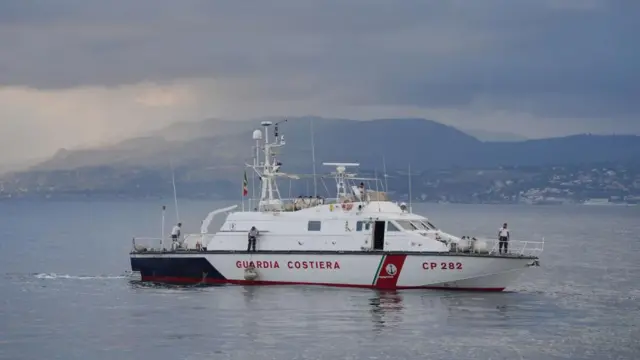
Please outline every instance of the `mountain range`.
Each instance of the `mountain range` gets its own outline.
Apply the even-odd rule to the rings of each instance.
[[[487,142],[508,142],[525,141],[530,139],[521,135],[508,132],[493,131],[489,131],[481,129],[460,129],[464,132],[474,137],[479,140]]]
[[[333,170],[321,166],[322,162],[359,162],[362,169],[382,171],[383,158],[388,171],[406,170],[410,166],[415,173],[437,169],[465,168],[482,169],[504,166],[546,166],[609,162],[618,163],[639,161],[640,137],[632,135],[592,135],[586,134],[536,140],[514,141],[482,141],[458,129],[430,120],[410,118],[381,119],[365,121],[342,119],[331,119],[309,116],[308,117],[267,119],[279,123],[279,130],[287,144],[277,158],[283,163],[283,171],[310,174],[312,170],[312,128],[318,174]],[[126,140],[112,145],[80,150],[60,150],[52,157],[26,170],[6,175],[0,179],[4,192],[55,192],[129,193],[143,190],[147,194],[165,191],[174,168],[177,183],[207,194],[234,185],[242,175],[244,164],[252,162],[252,131],[259,127],[259,121],[231,121],[210,119],[198,122],[178,123],[143,137]]]

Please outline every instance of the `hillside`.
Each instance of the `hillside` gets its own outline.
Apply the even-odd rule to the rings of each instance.
[[[483,147],[483,156],[491,157],[497,164],[506,165],[536,166],[553,165],[569,165],[591,163],[602,163],[611,162],[615,163],[636,162],[640,161],[638,157],[640,153],[640,137],[633,135],[574,135],[565,137],[544,139],[510,143],[486,143]]]
[[[490,131],[479,129],[461,129],[466,133],[476,138],[481,141],[492,142],[509,142],[524,141],[529,139],[521,135],[507,132],[502,132]]]
[[[362,121],[305,117],[292,119],[280,125],[280,131],[285,137],[287,145],[280,159],[296,169],[309,169],[311,158],[311,120],[313,122],[317,161],[360,161],[363,167],[381,166],[384,155],[389,167],[404,168],[410,161],[417,168],[434,168],[452,166],[464,166],[468,164],[466,152],[478,150],[482,143],[476,139],[456,129],[432,121],[420,119],[387,119]],[[69,170],[92,166],[108,166],[154,168],[168,165],[170,160],[176,165],[195,166],[241,165],[252,156],[251,132],[259,126],[259,122],[237,122],[218,120],[207,120],[200,123],[186,123],[184,130],[179,123],[148,137],[128,140],[112,146],[102,148],[70,151],[62,150],[50,159],[29,169],[33,171]],[[441,152],[442,147],[449,147],[445,157]]]
[[[607,136],[579,135],[557,138],[516,142],[483,142],[457,129],[433,121],[421,119],[384,119],[365,121],[304,117],[291,119],[280,125],[280,133],[284,135],[287,145],[278,157],[284,164],[283,171],[307,174],[312,173],[311,158],[311,135],[310,126],[313,121],[317,170],[321,174],[330,170],[321,166],[322,162],[360,162],[363,170],[382,172],[383,156],[389,172],[406,170],[409,163],[415,173],[431,172],[440,169],[488,169],[501,167],[562,166],[597,163],[637,163],[640,150],[640,136]],[[176,182],[193,196],[220,197],[230,192],[235,192],[243,171],[243,163],[251,161],[253,142],[251,138],[252,131],[259,126],[259,121],[228,121],[212,119],[200,122],[176,124],[143,138],[132,139],[106,147],[73,151],[61,150],[50,159],[21,172],[0,177],[0,196],[36,194],[97,194],[127,196],[158,196],[171,192],[171,166],[175,169]]]

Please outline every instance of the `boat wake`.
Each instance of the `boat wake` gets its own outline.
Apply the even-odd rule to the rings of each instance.
[[[130,271],[127,271],[120,275],[112,274],[86,275],[88,274],[69,274],[49,272],[29,273],[5,273],[0,275],[0,280],[4,277],[9,283],[20,284],[40,284],[44,285],[45,282],[55,283],[59,284],[68,283],[72,284],[74,281],[81,282],[87,285],[92,284],[92,281],[100,282],[102,286],[106,282],[126,280],[124,281],[134,288],[142,288],[165,289],[181,290],[198,289],[203,287],[210,288],[205,284],[174,285],[155,283],[145,283],[140,280],[140,275]]]
[[[127,272],[119,275],[104,274],[96,275],[74,275],[70,274],[48,273],[5,273],[4,276],[6,279],[23,280],[35,279],[44,280],[107,280],[128,279],[132,276],[131,272]]]
[[[57,279],[80,280],[94,280],[117,279],[126,279],[130,277],[130,274],[116,275],[71,275],[67,274],[47,273],[36,273],[34,274],[30,274],[34,277],[38,279]]]

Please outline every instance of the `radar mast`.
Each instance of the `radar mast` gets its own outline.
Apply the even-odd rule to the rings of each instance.
[[[284,135],[278,135],[278,123],[274,123],[270,121],[262,121],[261,125],[264,129],[264,140],[261,147],[260,143],[263,138],[263,132],[257,129],[253,133],[253,138],[256,142],[256,151],[254,163],[251,167],[257,172],[261,180],[261,194],[258,206],[260,211],[282,211],[283,205],[275,177],[279,175],[279,169],[281,165],[276,159],[274,150],[285,145]],[[273,142],[269,143],[269,128],[274,124],[274,138]],[[262,149],[264,153],[263,161],[260,160],[260,150]]]

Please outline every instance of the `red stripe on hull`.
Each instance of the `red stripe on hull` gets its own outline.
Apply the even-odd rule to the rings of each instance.
[[[381,289],[395,289],[402,269],[406,258],[405,254],[400,255],[386,255],[383,263],[380,267],[375,283],[373,287]]]
[[[153,282],[175,284],[216,284],[221,285],[225,284],[240,285],[280,285],[323,286],[349,288],[363,288],[372,289],[395,290],[421,289],[438,290],[467,291],[500,292],[506,288],[458,288],[448,287],[426,286],[406,286],[380,287],[377,285],[347,284],[333,283],[317,283],[297,282],[248,280],[216,279],[206,278],[204,279],[180,277],[148,276],[142,276],[142,282]]]

